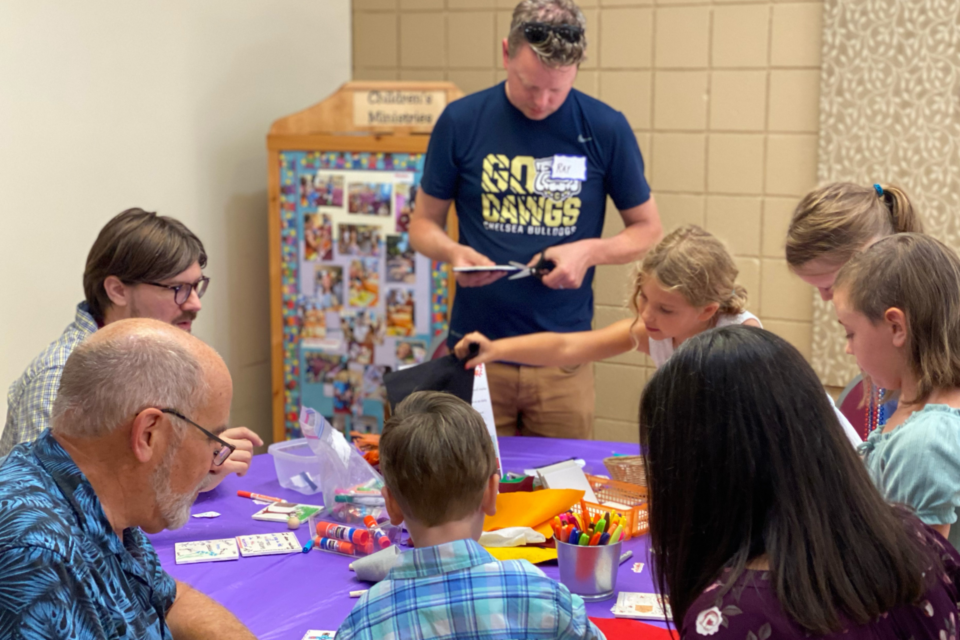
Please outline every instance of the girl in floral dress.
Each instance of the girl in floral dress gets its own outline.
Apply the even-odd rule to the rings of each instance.
[[[796,349],[772,333],[751,327],[727,326],[690,337],[649,381],[640,404],[640,437],[646,448],[645,460],[650,502],[650,526],[655,578],[661,593],[668,593],[675,623],[683,639],[746,640],[821,638],[852,640],[956,639],[960,555],[937,532],[922,523],[906,509],[886,504],[838,426],[836,417],[816,375]]]

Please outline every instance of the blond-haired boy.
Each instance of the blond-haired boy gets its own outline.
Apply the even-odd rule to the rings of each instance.
[[[398,405],[395,415],[386,423],[380,445],[381,466],[386,486],[383,492],[392,524],[405,523],[417,548],[404,552],[387,577],[364,594],[337,633],[338,640],[393,638],[407,640],[432,640],[447,639],[500,640],[529,638],[604,639],[602,633],[588,620],[582,599],[526,561],[497,561],[476,542],[482,531],[484,516],[495,514],[499,478],[493,445],[479,414],[463,401],[449,394],[427,391],[412,394]]]

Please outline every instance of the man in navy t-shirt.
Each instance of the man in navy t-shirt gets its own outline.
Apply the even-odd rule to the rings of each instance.
[[[479,331],[492,339],[547,331],[568,332],[590,330],[593,313],[592,283],[595,265],[634,262],[660,238],[659,215],[644,176],[643,160],[634,134],[623,114],[572,88],[586,45],[583,12],[570,0],[523,0],[514,11],[509,37],[502,42],[506,82],[451,103],[439,118],[431,136],[410,231],[413,246],[428,257],[451,263],[454,267],[505,265],[512,261],[533,264],[542,253],[557,266],[543,278],[501,279],[505,272],[459,273],[449,339],[451,347],[470,331]],[[572,368],[530,367],[499,363],[487,366],[498,433],[510,436],[517,432],[558,437],[590,438],[593,427],[593,381],[591,364]],[[607,195],[620,211],[626,229],[613,237],[601,239]],[[455,203],[459,224],[459,244],[443,231],[451,200]]]

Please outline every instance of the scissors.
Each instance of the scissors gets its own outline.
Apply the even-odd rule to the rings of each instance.
[[[510,265],[520,269],[507,279],[513,280],[518,279],[533,275],[542,280],[542,278],[553,270],[556,265],[554,261],[550,260],[545,257],[545,252],[539,253],[539,259],[536,264],[530,266],[517,262],[509,262]]]

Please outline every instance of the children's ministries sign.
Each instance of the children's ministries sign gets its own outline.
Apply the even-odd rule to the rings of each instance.
[[[447,92],[442,90],[430,91],[406,90],[383,90],[373,89],[354,91],[353,117],[354,125],[360,127],[391,127],[395,126],[432,127],[447,104]]]

